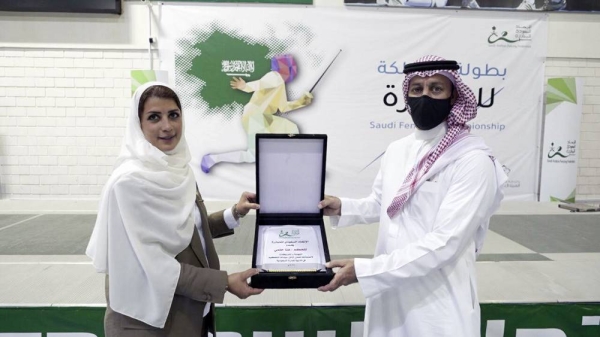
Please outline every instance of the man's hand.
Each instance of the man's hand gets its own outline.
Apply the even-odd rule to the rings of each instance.
[[[345,260],[335,260],[330,262],[325,265],[329,268],[341,267],[336,273],[334,277],[330,283],[324,286],[319,287],[318,290],[325,292],[329,291],[333,291],[337,289],[341,286],[344,286],[358,282],[355,271],[354,263],[354,259],[349,259]]]
[[[341,215],[341,201],[338,197],[326,195],[325,196],[324,200],[320,201],[318,205],[318,209],[323,209],[324,213],[324,215],[333,216],[337,216]]]
[[[263,292],[264,289],[258,289],[250,287],[247,282],[248,278],[259,273],[259,269],[248,269],[248,270],[241,272],[228,275],[228,286],[227,290],[241,299],[245,299],[253,295],[257,295]]]
[[[245,88],[246,84],[246,83],[242,78],[238,77],[233,77],[231,81],[230,80],[230,85],[232,89],[242,90]]]

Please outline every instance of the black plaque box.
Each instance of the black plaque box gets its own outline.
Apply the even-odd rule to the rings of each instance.
[[[252,268],[258,268],[262,271],[251,278],[251,286],[257,288],[316,288],[329,283],[334,275],[333,271],[324,265],[330,259],[323,219],[323,212],[318,207],[318,202],[324,198],[324,191],[327,136],[302,134],[297,135],[277,134],[256,134],[256,192],[258,201],[261,206],[257,213],[252,264]],[[317,254],[304,253],[295,251],[315,251],[315,249],[306,250],[307,244],[316,249]],[[294,234],[303,233],[302,238],[296,240]],[[298,259],[288,255],[299,255]],[[316,240],[302,240],[309,237]],[[281,252],[284,247],[286,252]]]

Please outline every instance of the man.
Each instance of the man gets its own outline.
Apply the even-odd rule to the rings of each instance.
[[[472,91],[462,81],[457,71],[458,63],[433,56],[427,56],[405,66],[404,97],[416,128],[413,134],[392,143],[385,153],[370,196],[362,199],[344,199],[328,196],[319,204],[325,215],[331,215],[332,225],[341,227],[359,223],[380,223],[375,255],[373,259],[333,260],[327,265],[340,268],[331,283],[318,289],[322,291],[332,291],[343,285],[358,282],[366,299],[364,336],[425,337],[480,337],[480,313],[477,295],[475,263],[476,255],[481,249],[491,216],[498,206],[503,196],[500,188],[507,177],[481,138],[471,135],[466,123],[476,116],[477,101]]]

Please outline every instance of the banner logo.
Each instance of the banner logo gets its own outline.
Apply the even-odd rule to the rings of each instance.
[[[490,34],[487,39],[488,46],[493,47],[531,47],[532,39],[532,25],[516,25],[514,30],[511,33],[507,30],[500,31],[502,30],[494,25]]]
[[[568,158],[576,155],[576,139],[571,141],[567,141],[567,145],[566,149],[559,145],[552,142],[549,150],[547,154],[548,162],[563,163],[573,163],[574,160]]]
[[[521,181],[519,180],[512,180],[510,174],[512,170],[508,166],[504,165],[502,165],[502,168],[505,173],[508,177],[508,179],[503,186],[505,188],[519,188],[521,185]]]
[[[566,152],[564,154],[560,151],[563,151],[563,150],[562,146],[558,146],[556,149],[554,142],[552,143],[549,151],[547,155],[548,158],[553,158],[557,156],[559,156],[563,158],[566,158],[570,156],[575,155],[576,149],[576,141],[574,140],[572,141],[567,141],[567,149],[563,152]]]

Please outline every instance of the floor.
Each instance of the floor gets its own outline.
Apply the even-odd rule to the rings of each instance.
[[[480,302],[485,303],[600,302],[600,213],[573,213],[558,208],[556,204],[512,202],[503,204],[502,208],[492,217],[486,242],[477,264]],[[32,202],[29,206],[6,201],[0,203],[0,306],[104,306],[104,277],[94,271],[90,261],[84,254],[96,217],[93,202],[79,202],[76,209]],[[363,305],[365,300],[357,284],[329,293],[321,293],[313,289],[267,290],[263,294],[243,301],[230,294],[226,295],[224,306],[337,305]],[[356,257],[372,257],[377,234],[377,224],[332,230],[325,216],[327,238],[332,259]],[[251,266],[255,216],[249,215],[243,219],[235,235],[216,240],[216,247],[220,256],[222,268],[230,272],[245,270]],[[214,202],[208,208],[217,209],[223,205]]]

